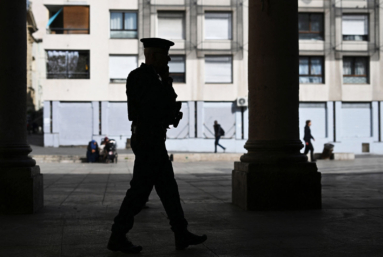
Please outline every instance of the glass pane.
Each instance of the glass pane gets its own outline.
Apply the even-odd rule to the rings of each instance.
[[[309,14],[301,14],[300,12],[299,16],[299,20],[298,25],[299,31],[309,31]]]
[[[300,76],[299,79],[299,83],[302,84],[322,84],[323,82],[323,78],[320,76],[316,77],[318,76]]]
[[[111,31],[111,38],[137,38],[137,31]]]
[[[183,73],[170,73],[169,75],[173,80],[173,82],[178,83],[184,83],[185,81],[185,74]]]
[[[137,29],[137,15],[136,13],[126,12],[125,13],[124,29],[128,30],[133,29]]]
[[[169,56],[171,57],[171,61],[168,64],[169,68],[169,72],[172,73],[184,73],[185,71],[185,58],[182,56]]]
[[[367,78],[368,77],[345,77],[344,75],[343,79],[343,83],[346,84],[366,84],[368,83]]]
[[[309,77],[309,79],[310,82],[308,83],[319,84],[323,83],[322,77],[316,76],[313,76]]]
[[[67,58],[66,51],[47,51],[47,78],[66,78],[67,70]]]
[[[319,33],[299,33],[299,40],[323,40],[323,36]]]
[[[299,74],[302,75],[308,75],[309,73],[309,58],[307,57],[300,57],[299,60]]]
[[[185,39],[184,26],[185,28],[184,21],[184,13],[182,12],[159,12],[158,15],[158,36],[162,38],[175,39]]]
[[[321,75],[322,73],[322,59],[320,58],[312,57],[311,60],[311,75]]]
[[[68,51],[67,53],[68,67],[68,78],[88,78],[89,76],[89,53],[77,51]]]
[[[227,40],[232,39],[232,17],[231,13],[208,12],[207,12],[205,14],[205,26],[204,30],[205,34],[205,39],[225,39]]]
[[[355,75],[366,75],[367,73],[367,62],[366,58],[355,58]]]
[[[304,76],[300,76],[299,78],[299,82],[300,84],[304,84],[311,83],[309,81],[309,77]]]
[[[112,12],[111,11],[110,25],[111,27],[109,28],[114,29],[123,29],[122,23],[122,19],[123,15],[122,13]]]
[[[368,35],[343,35],[343,40],[346,41],[368,41]]]
[[[322,26],[323,22],[323,15],[321,14],[311,14],[311,31],[320,32],[324,31],[323,30]]]
[[[231,83],[232,81],[232,58],[230,57],[210,56],[206,56],[205,59],[205,82],[208,83]]]
[[[343,61],[343,74],[346,75],[352,75],[352,58],[344,58]]]

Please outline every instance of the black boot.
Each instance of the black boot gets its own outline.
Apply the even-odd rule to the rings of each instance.
[[[143,247],[134,245],[123,235],[121,237],[120,235],[116,235],[112,233],[112,234],[109,239],[108,246],[107,244],[107,249],[108,249],[115,252],[116,251],[120,251],[124,253],[129,253],[136,254],[141,252]]]
[[[205,235],[199,236],[192,233],[187,230],[182,231],[184,232],[176,232],[174,233],[175,237],[175,242],[176,250],[182,250],[186,249],[189,245],[197,245],[202,243],[206,241],[207,240],[207,236]]]

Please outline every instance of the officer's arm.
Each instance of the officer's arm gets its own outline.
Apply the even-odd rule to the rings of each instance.
[[[172,106],[171,110],[168,111],[169,121],[169,125],[174,125],[172,126],[177,127],[179,123],[183,116],[183,113],[181,112],[180,111],[182,107],[182,102],[176,101],[177,96],[178,98],[177,94],[176,94],[172,84],[173,80],[170,76],[167,82],[168,91],[171,96],[172,102],[171,106]]]

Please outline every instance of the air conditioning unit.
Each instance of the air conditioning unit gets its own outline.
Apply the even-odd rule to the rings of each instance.
[[[240,107],[247,107],[248,105],[248,97],[241,97],[237,99],[237,106]]]

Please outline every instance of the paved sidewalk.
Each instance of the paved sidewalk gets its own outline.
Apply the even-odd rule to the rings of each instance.
[[[135,225],[129,236],[134,242],[143,246],[142,256],[266,256],[382,256],[383,248],[383,158],[370,158],[351,161],[323,161],[318,162],[323,178],[323,210],[310,211],[256,212],[246,212],[231,204],[231,178],[232,162],[210,162],[174,163],[176,175],[186,216],[192,232],[208,234],[208,239],[203,245],[191,247],[184,251],[175,251],[173,237],[168,224],[168,220],[159,199],[154,190],[150,197],[149,208],[144,210],[137,216]],[[115,164],[70,164],[44,163],[40,165],[44,176],[45,198],[45,207],[39,213],[32,215],[0,216],[0,256],[9,257],[23,257],[36,256],[43,257],[96,256],[126,256],[122,254],[109,252],[105,247],[109,236],[112,221],[118,210],[132,175],[132,161]]]

